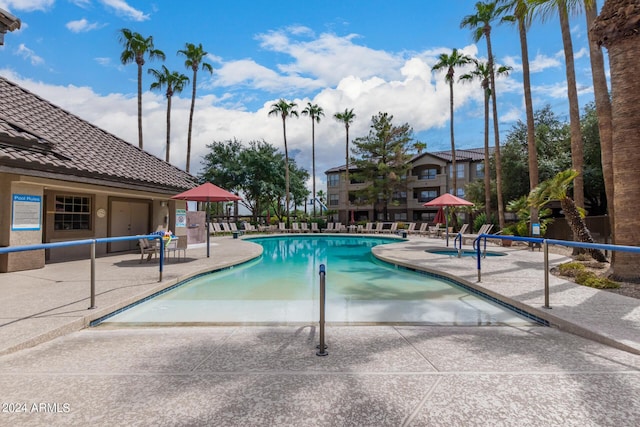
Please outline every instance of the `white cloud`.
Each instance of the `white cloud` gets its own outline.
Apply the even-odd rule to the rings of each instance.
[[[354,34],[341,37],[334,34],[325,33],[314,39],[304,41],[291,39],[290,35],[308,34],[298,31],[294,32],[283,30],[258,35],[261,47],[269,50],[290,55],[293,61],[286,64],[280,64],[278,67],[281,72],[291,75],[311,75],[323,82],[324,86],[337,84],[344,76],[353,75],[364,79],[375,76],[386,78],[400,77],[397,70],[404,63],[402,58],[384,51],[372,49],[356,44],[352,41],[359,37]]]
[[[55,0],[0,0],[0,7],[9,11],[13,10],[22,11],[33,11],[38,10],[45,11],[49,9],[54,4]]]
[[[503,64],[507,66],[512,67],[512,72],[522,72],[523,68],[522,67],[521,59],[518,57],[511,56],[507,56],[503,58]],[[531,63],[530,66],[531,68]]]
[[[142,12],[136,9],[129,5],[126,1],[122,0],[100,0],[106,6],[113,9],[117,14],[122,15],[132,20],[141,22],[149,19],[149,15]]]
[[[91,0],[69,0],[69,1],[77,6],[85,9],[89,7],[91,4]]]
[[[560,67],[562,64],[558,59],[558,53],[553,57],[549,57],[543,54],[537,53],[534,59],[530,63],[530,73],[538,73],[550,68]],[[564,52],[560,51],[561,58],[564,58]]]
[[[579,59],[585,57],[587,57],[588,58],[590,54],[587,48],[583,47],[577,52],[574,52],[574,59]]]
[[[506,113],[500,114],[500,120],[499,118],[500,123],[509,123],[516,122],[522,118],[523,117],[523,113],[520,109],[515,107],[511,107]]]
[[[30,61],[32,65],[41,65],[45,62],[43,58],[35,54],[34,50],[27,48],[25,44],[20,44],[16,50],[16,54]]]
[[[70,21],[66,24],[66,28],[75,33],[87,32],[103,27],[98,23],[90,23],[84,18],[74,21]]]

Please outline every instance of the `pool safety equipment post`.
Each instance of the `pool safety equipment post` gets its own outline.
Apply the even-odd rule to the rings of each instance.
[[[328,355],[327,348],[325,344],[325,294],[326,296],[325,287],[325,279],[326,273],[324,264],[321,264],[319,268],[320,284],[320,299],[319,297],[320,309],[319,331],[320,339],[319,344],[317,347],[318,351],[316,353],[317,356],[324,356]]]

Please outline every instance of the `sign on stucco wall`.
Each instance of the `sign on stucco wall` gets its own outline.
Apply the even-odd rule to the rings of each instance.
[[[37,195],[13,194],[12,203],[12,231],[31,230],[41,230],[42,197]]]
[[[185,227],[187,222],[186,217],[186,209],[176,209],[176,228]]]

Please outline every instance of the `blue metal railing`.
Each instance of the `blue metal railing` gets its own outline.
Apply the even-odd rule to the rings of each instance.
[[[551,308],[549,304],[549,272],[548,245],[556,245],[589,249],[596,249],[608,251],[618,251],[635,253],[640,254],[640,247],[634,246],[614,245],[610,244],[590,243],[550,239],[534,237],[526,237],[501,235],[481,234],[473,241],[473,247],[477,255],[477,260],[478,282],[481,282],[481,241],[484,240],[484,250],[486,253],[486,247],[487,239],[495,239],[526,242],[541,244],[544,252],[544,260],[545,282],[544,295],[545,301],[544,308]]]
[[[16,252],[20,252],[76,246],[85,245],[91,245],[90,251],[91,255],[90,305],[89,309],[96,309],[95,300],[95,250],[96,244],[143,239],[153,240],[156,239],[160,241],[159,266],[159,277],[158,281],[162,282],[165,249],[163,235],[159,234],[151,234],[147,235],[125,236],[89,239],[28,245],[16,246],[0,247],[0,254],[6,254]]]

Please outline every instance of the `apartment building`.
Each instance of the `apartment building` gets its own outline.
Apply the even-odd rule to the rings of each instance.
[[[411,166],[408,176],[404,177],[405,189],[394,194],[393,203],[388,204],[389,221],[422,222],[432,222],[438,209],[424,207],[423,204],[447,192],[454,193],[452,186],[452,158],[451,151],[441,151],[439,152],[427,152],[416,155],[410,160]],[[358,191],[366,187],[368,183],[358,182],[352,178],[357,169],[350,164],[350,184],[345,183],[345,165],[326,170],[327,184],[327,206],[330,211],[337,211],[334,220],[347,224],[353,221],[385,221],[382,203],[372,204],[357,199],[356,195]],[[472,181],[484,179],[484,148],[456,150],[457,188],[455,194],[464,198],[464,187]]]

